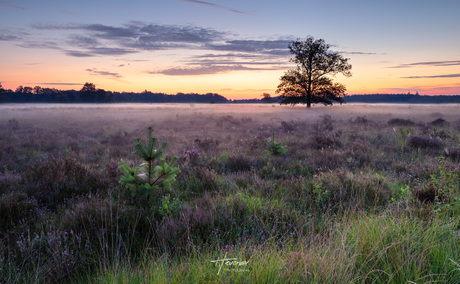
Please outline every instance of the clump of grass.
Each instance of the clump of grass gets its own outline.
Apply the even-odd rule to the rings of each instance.
[[[96,278],[103,282],[114,282],[152,281],[168,283],[195,283],[203,281],[225,283],[289,283],[297,282],[308,283],[398,283],[427,281],[452,282],[460,278],[460,272],[457,266],[459,257],[459,236],[455,232],[456,222],[439,222],[421,223],[417,220],[405,217],[384,214],[380,216],[372,215],[359,215],[359,218],[341,219],[336,226],[330,228],[326,236],[311,234],[303,236],[303,242],[291,244],[281,249],[275,242],[268,242],[262,246],[249,246],[241,245],[233,247],[219,246],[214,249],[194,253],[186,257],[177,257],[167,254],[160,255],[147,253],[139,265],[126,263],[120,267],[107,267],[100,269]],[[233,259],[239,264],[224,264],[218,267],[213,261],[221,259]]]

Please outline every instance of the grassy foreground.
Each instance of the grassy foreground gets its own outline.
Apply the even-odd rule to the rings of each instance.
[[[361,216],[360,220],[345,221],[331,231],[328,239],[313,243],[307,240],[302,240],[281,248],[270,243],[256,249],[242,246],[230,249],[218,248],[205,253],[193,254],[183,258],[175,259],[165,256],[151,256],[142,260],[140,265],[132,265],[124,263],[102,269],[91,279],[100,283],[270,283],[408,283],[428,283],[435,282],[458,283],[460,278],[460,265],[453,260],[460,257],[459,237],[456,224],[436,222],[421,225],[417,220],[384,214],[380,216]],[[245,263],[216,265],[210,260],[235,258],[248,261]]]
[[[460,283],[460,204],[459,198],[460,122],[456,116],[447,117],[438,112],[422,116],[414,109],[410,116],[387,117],[323,111],[306,114],[295,111],[258,113],[203,113],[197,105],[185,109],[158,110],[153,116],[143,111],[123,110],[102,110],[102,115],[83,110],[84,116],[68,109],[59,115],[38,109],[21,113],[5,112],[0,117],[0,282],[15,283],[374,283]],[[181,171],[171,189],[158,189],[147,204],[136,202],[120,180],[119,162],[122,158],[130,167],[141,163],[134,154],[134,137],[145,137],[145,127],[153,125],[155,136],[169,143],[165,158],[179,157],[176,165]]]

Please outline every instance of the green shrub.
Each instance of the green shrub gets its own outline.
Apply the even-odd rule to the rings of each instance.
[[[273,132],[272,135],[272,141],[265,140],[266,144],[270,147],[270,153],[272,153],[274,155],[282,155],[286,154],[287,150],[287,146],[281,144],[281,142],[275,142],[275,132]]]
[[[181,171],[177,168],[173,166],[178,159],[175,155],[168,164],[164,158],[162,158],[168,144],[164,141],[161,146],[157,148],[157,138],[152,136],[153,128],[149,126],[148,130],[147,143],[145,147],[140,138],[136,138],[135,147],[135,154],[145,162],[139,166],[136,166],[132,168],[126,164],[122,159],[120,163],[119,168],[123,175],[120,179],[120,182],[126,185],[129,190],[133,203],[147,205],[155,201],[155,196],[160,189],[170,190],[171,186],[175,181],[175,177]],[[159,166],[157,163],[159,158]]]

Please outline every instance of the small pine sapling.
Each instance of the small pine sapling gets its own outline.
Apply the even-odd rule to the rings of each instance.
[[[154,201],[152,196],[160,189],[170,190],[171,186],[175,181],[176,175],[180,172],[179,168],[173,166],[178,159],[175,155],[168,164],[163,156],[167,146],[167,142],[163,142],[160,147],[156,148],[157,142],[157,138],[152,136],[153,128],[149,126],[148,130],[147,143],[145,147],[139,137],[135,139],[135,154],[145,162],[140,165],[132,168],[126,164],[122,159],[120,162],[119,169],[123,174],[119,181],[124,184],[129,188],[131,196],[135,202],[140,202],[149,204]]]
[[[287,150],[287,146],[283,145],[281,145],[281,142],[275,142],[275,132],[273,132],[272,135],[272,141],[265,140],[266,144],[270,147],[270,152],[274,155],[282,155],[286,154]]]

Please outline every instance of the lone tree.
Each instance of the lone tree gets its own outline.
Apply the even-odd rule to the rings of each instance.
[[[297,68],[288,70],[280,79],[280,83],[275,93],[280,94],[280,104],[291,104],[293,105],[301,103],[306,104],[309,109],[312,103],[322,103],[325,105],[332,105],[332,100],[340,103],[344,102],[342,98],[345,94],[346,88],[343,84],[336,83],[328,76],[334,76],[339,73],[350,78],[352,66],[348,62],[349,59],[342,57],[339,53],[335,52],[329,51],[330,45],[325,43],[324,39],[315,39],[310,36],[303,42],[298,40],[290,43],[288,47],[290,51],[294,56],[291,61],[297,63]]]

